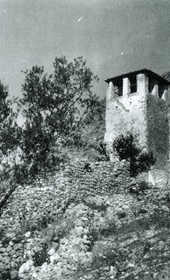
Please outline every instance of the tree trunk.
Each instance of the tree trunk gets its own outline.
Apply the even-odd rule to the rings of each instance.
[[[18,184],[14,183],[7,191],[3,197],[2,198],[1,200],[0,198],[0,217],[2,214],[4,205],[5,205],[7,201],[15,190],[17,188]]]

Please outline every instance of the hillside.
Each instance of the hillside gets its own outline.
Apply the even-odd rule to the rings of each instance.
[[[92,162],[88,165],[86,161],[75,161],[70,164],[63,166],[53,174],[49,174],[45,177],[39,176],[31,185],[20,186],[16,189],[6,206],[0,219],[0,279],[27,280],[56,280],[60,279],[67,280],[83,280],[136,279],[170,279],[170,272],[169,268],[170,260],[170,190],[161,188],[154,188],[145,182],[129,177],[128,165],[125,161],[112,163],[108,162]]]

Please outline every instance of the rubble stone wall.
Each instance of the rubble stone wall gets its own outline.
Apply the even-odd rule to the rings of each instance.
[[[109,196],[115,193],[125,192],[123,190],[128,181],[129,175],[128,166],[126,162],[119,162],[115,163],[105,162],[95,162],[88,165],[86,161],[78,161],[67,165],[59,172],[52,176],[45,179],[39,178],[31,185],[19,186],[12,195],[3,211],[0,221],[0,278],[5,277],[3,273],[10,271],[11,279],[16,279],[19,267],[29,258],[26,254],[36,243],[36,232],[33,238],[22,233],[32,232],[37,226],[41,229],[46,226],[45,222],[50,223],[54,220],[59,218],[65,206],[64,203],[70,199],[75,198],[80,199],[86,196],[92,196],[106,194]],[[39,237],[37,242],[40,242]]]

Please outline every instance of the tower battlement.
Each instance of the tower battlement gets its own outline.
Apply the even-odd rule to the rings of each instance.
[[[112,92],[110,92],[112,99],[113,97],[117,98],[122,96],[123,97],[129,97],[129,95],[136,93],[141,94],[145,94],[150,93],[153,95],[163,99],[166,100],[168,87],[170,84],[170,82],[165,79],[159,75],[150,70],[146,69],[141,69],[143,70],[140,70],[128,73],[115,77],[106,80],[106,81],[109,85],[109,87]],[[109,91],[108,89],[108,94],[106,95],[109,95]]]
[[[112,146],[114,139],[118,137],[122,134],[126,135],[128,131],[138,136],[139,142],[142,148],[147,151],[152,151],[156,159],[156,168],[167,170],[169,164],[170,148],[170,93],[168,90],[170,82],[153,72],[147,69],[140,70],[128,73],[115,77],[106,80],[108,87],[106,95],[106,124],[105,141],[112,158]]]

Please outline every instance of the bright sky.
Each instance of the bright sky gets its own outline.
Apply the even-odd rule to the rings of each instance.
[[[65,55],[69,61],[79,56],[83,56],[87,60],[87,64],[100,79],[97,87],[95,87],[95,92],[101,96],[105,96],[106,86],[104,79],[127,72],[143,68],[147,68],[160,74],[170,70],[170,0],[0,0],[0,24],[1,28],[0,37],[0,78],[5,84],[9,85],[10,94],[17,96],[21,94],[21,84],[25,75],[20,71],[29,69],[34,65],[44,66],[48,73],[52,72],[52,66],[55,56]]]

